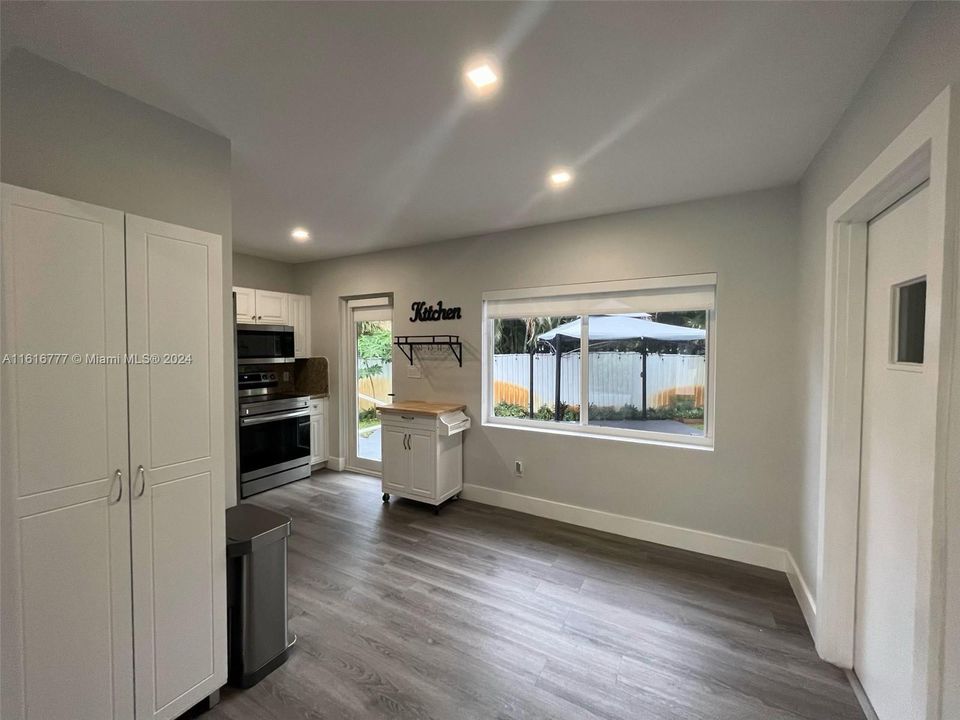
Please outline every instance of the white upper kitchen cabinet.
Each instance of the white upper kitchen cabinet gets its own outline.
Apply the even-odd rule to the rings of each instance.
[[[289,325],[289,297],[287,293],[240,287],[234,286],[233,291],[236,295],[236,322],[275,325]]]
[[[289,325],[289,295],[285,293],[257,289],[255,293],[256,298],[256,322],[261,324],[278,325]]]
[[[256,292],[253,288],[234,287],[236,320],[237,323],[256,323]]]
[[[288,298],[288,305],[289,323],[294,329],[294,353],[296,358],[306,358],[311,356],[310,329],[310,295],[298,295],[290,294]]]

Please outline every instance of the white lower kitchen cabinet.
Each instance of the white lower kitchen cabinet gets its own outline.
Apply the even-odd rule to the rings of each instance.
[[[327,444],[326,411],[328,402],[326,397],[310,397],[310,443],[311,465],[316,465],[328,460]]]
[[[2,483],[0,487],[0,550],[5,577],[0,592],[3,691],[0,712],[3,718],[162,720],[174,718],[224,685],[227,676],[224,484],[224,357],[222,248],[219,236],[4,184],[2,191],[5,350],[11,354],[66,353],[65,359],[3,366]]]
[[[392,495],[420,501],[433,505],[436,513],[442,503],[460,493],[463,487],[462,448],[462,432],[470,427],[470,419],[463,414],[464,405],[433,403],[406,402],[396,403],[379,408],[382,426],[382,483],[383,501],[388,501]]]

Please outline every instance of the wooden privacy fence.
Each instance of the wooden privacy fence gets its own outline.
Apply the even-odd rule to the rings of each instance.
[[[627,404],[642,408],[642,354],[634,352],[599,352],[590,354],[589,373],[590,405],[621,407]],[[678,396],[693,396],[695,406],[703,407],[706,378],[706,363],[703,355],[663,355],[649,354],[647,360],[647,386],[648,408],[666,407]],[[494,355],[494,403],[507,402],[526,408],[529,402],[530,354]],[[549,353],[534,355],[534,410],[544,405],[553,406],[555,397],[555,357]],[[561,401],[569,405],[579,405],[581,401],[579,384],[580,354],[576,352],[563,355],[561,362]]]
[[[392,392],[392,362],[383,363],[382,372],[378,375],[357,380],[357,388],[360,394],[358,401],[358,411],[371,409],[381,404],[391,402],[388,393]],[[370,398],[377,398],[375,402]]]

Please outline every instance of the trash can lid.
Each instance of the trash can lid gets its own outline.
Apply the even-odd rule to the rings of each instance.
[[[226,526],[227,554],[231,557],[250,553],[258,548],[286,538],[291,532],[291,518],[255,504],[240,504],[226,510]]]

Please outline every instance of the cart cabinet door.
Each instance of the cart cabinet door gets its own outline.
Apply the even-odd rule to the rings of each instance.
[[[408,492],[410,488],[410,470],[409,453],[407,439],[410,434],[402,430],[382,425],[382,484],[383,492]]]
[[[418,431],[409,433],[408,448],[410,472],[410,487],[409,492],[413,495],[433,499],[437,498],[437,483],[436,464],[437,446],[435,433]]]

